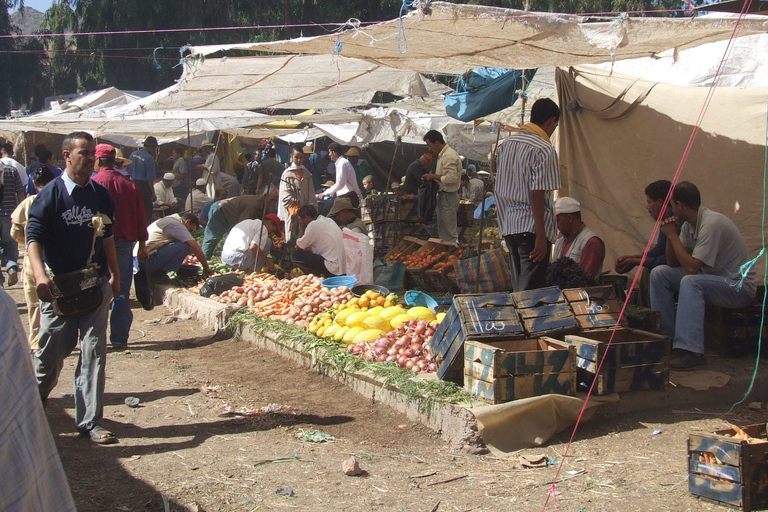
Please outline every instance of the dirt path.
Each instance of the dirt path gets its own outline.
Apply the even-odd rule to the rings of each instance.
[[[211,332],[192,320],[158,324],[169,311],[159,307],[150,313],[137,308],[128,352],[108,355],[105,425],[119,436],[120,444],[99,447],[74,435],[72,381],[77,353],[67,360],[59,384],[49,400],[48,417],[79,511],[164,511],[164,499],[170,511],[247,511],[278,509],[314,510],[441,511],[541,510],[557,468],[521,469],[517,461],[451,453],[437,435],[381,404],[373,403],[338,383],[243,342],[211,339]],[[656,411],[588,423],[581,428],[556,490],[559,511],[578,512],[629,510],[668,511],[722,510],[690,496],[687,489],[686,441],[689,430],[722,428],[726,423],[705,412],[695,415]],[[545,454],[559,461],[570,433],[566,431],[547,445],[520,454]],[[341,462],[354,454],[366,473],[359,478],[343,475]],[[319,444],[300,440],[297,435],[317,430],[335,437],[335,442]],[[274,411],[241,416],[226,413],[232,409],[256,411],[271,404]],[[741,423],[768,420],[766,413],[749,411],[751,415]],[[139,397],[141,406],[133,409],[123,403],[128,396]],[[23,298],[19,286],[9,290],[23,310]],[[276,494],[281,489],[293,497]],[[663,433],[651,435],[658,427]]]

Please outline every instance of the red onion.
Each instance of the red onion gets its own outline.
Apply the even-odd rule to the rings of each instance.
[[[424,325],[419,325],[414,330],[416,334],[420,335],[424,335],[427,329],[428,328]]]
[[[397,348],[391,347],[393,348],[389,348],[386,353],[390,356],[394,356],[397,355],[398,351]]]
[[[375,356],[379,356],[385,353],[385,349],[382,347],[378,346],[374,346],[371,351]]]
[[[434,372],[438,369],[437,368],[435,363],[432,363],[428,364],[427,370],[430,372]]]
[[[377,357],[377,361],[382,362],[383,362],[388,360],[388,356],[386,354],[382,354]]]
[[[397,358],[397,363],[401,366],[406,366],[409,361],[408,360],[404,355],[402,355]]]
[[[404,355],[409,358],[414,357],[412,356],[416,355],[413,349],[409,347],[410,348],[405,349],[403,355]]]
[[[405,368],[407,369],[411,369],[413,368],[415,363],[411,360],[406,360],[404,364]]]
[[[430,337],[434,335],[435,329],[434,329],[430,327],[425,330],[425,336]]]

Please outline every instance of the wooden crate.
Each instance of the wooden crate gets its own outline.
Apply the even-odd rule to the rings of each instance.
[[[599,329],[576,335],[565,335],[565,341],[576,346],[578,382],[581,388],[588,389],[597,378],[593,393],[601,395],[617,392],[635,391],[647,389],[659,390],[665,388],[669,381],[669,357],[671,349],[671,340],[663,336],[639,330],[618,327],[610,347],[607,346],[614,329]],[[601,360],[606,352],[605,361],[597,376],[597,370]]]
[[[616,325],[622,305],[618,300],[613,286],[600,286],[596,287],[567,289],[562,292],[575,315],[580,328],[586,330],[610,327]],[[626,319],[622,319],[621,325],[626,326]]]
[[[426,243],[426,241],[410,236],[406,236],[387,252],[385,256],[386,259],[393,262],[400,261],[402,257],[406,257],[418,250]]]
[[[450,309],[434,333],[430,346],[438,368],[437,372],[439,379],[448,380],[463,385],[464,381],[463,361],[464,341],[470,339],[482,342],[491,342],[520,339],[524,338],[523,328],[514,306],[509,292],[489,294],[473,294],[455,295]]]
[[[539,289],[513,293],[513,297],[526,331],[526,335],[530,338],[535,338],[545,335],[560,335],[577,330],[577,324],[574,314],[565,302],[564,295],[558,287],[548,287]]]
[[[736,433],[734,429],[726,429],[712,433],[694,432],[688,437],[689,493],[705,499],[741,508],[745,511],[768,507],[768,442],[752,443],[732,436]],[[755,439],[766,441],[766,424],[745,426],[742,430]]]
[[[425,271],[425,277],[429,291],[432,291],[442,293],[458,293],[460,290],[456,281],[456,275],[455,271],[452,267],[447,269],[436,270],[432,269]]]
[[[423,291],[436,291],[431,289],[431,283],[425,272],[435,263],[444,259],[440,258],[425,267],[406,267],[406,271],[417,288]],[[454,245],[443,242],[438,239],[429,239],[419,250],[414,252],[411,256],[426,256],[446,252],[445,258],[454,248]]]
[[[763,343],[761,356],[768,355],[768,330],[768,323],[762,326],[762,305],[758,304],[745,308],[731,309],[706,305],[705,312],[705,345],[708,352],[713,352],[722,357],[744,357],[758,354],[758,342],[762,331]],[[762,293],[758,293],[756,297],[762,298]]]
[[[574,395],[576,387],[576,359],[574,346],[551,338],[544,337],[537,339],[531,339],[484,343],[468,340],[464,344],[464,360],[465,390],[483,401],[495,404],[525,398],[549,394]]]

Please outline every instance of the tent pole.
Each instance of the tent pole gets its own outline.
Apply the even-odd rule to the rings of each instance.
[[[191,147],[190,122],[189,117],[187,120],[187,154],[190,155],[189,165],[184,165],[187,167],[187,174],[188,196],[191,197],[193,190],[191,180],[191,160],[192,156]],[[190,206],[193,206],[192,201],[190,198]],[[185,164],[187,163],[186,157],[184,156],[182,157],[185,158]]]
[[[476,277],[479,278],[481,259],[482,249],[483,233],[485,213],[485,205],[486,195],[489,190],[489,185],[495,174],[496,151],[498,147],[501,129],[501,124],[497,128],[497,136],[495,145],[491,147],[490,174],[489,183],[484,183],[483,194],[480,205],[481,213],[479,226],[479,230],[477,252],[477,268]]]

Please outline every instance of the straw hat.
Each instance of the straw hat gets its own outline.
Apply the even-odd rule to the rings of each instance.
[[[360,152],[359,151],[356,147],[351,147],[346,153],[345,155],[348,157],[351,156],[357,156],[357,157],[361,156]]]
[[[329,216],[334,215],[343,210],[353,210],[355,209],[350,199],[346,197],[340,197],[335,200],[333,204],[332,208],[329,213]]]
[[[311,146],[306,145],[302,148],[302,152],[305,154],[309,154],[310,156],[314,152]]]
[[[212,141],[205,139],[207,140],[203,140],[202,145],[201,143],[200,148],[207,147],[207,146],[214,147],[216,146],[211,142]]]
[[[124,157],[123,153],[122,153],[121,149],[117,148],[116,151],[115,160],[116,164],[120,165],[121,166],[125,166],[129,165],[133,163],[129,158]]]
[[[335,184],[332,180],[328,180],[327,182],[322,185],[325,187],[331,187]]]

